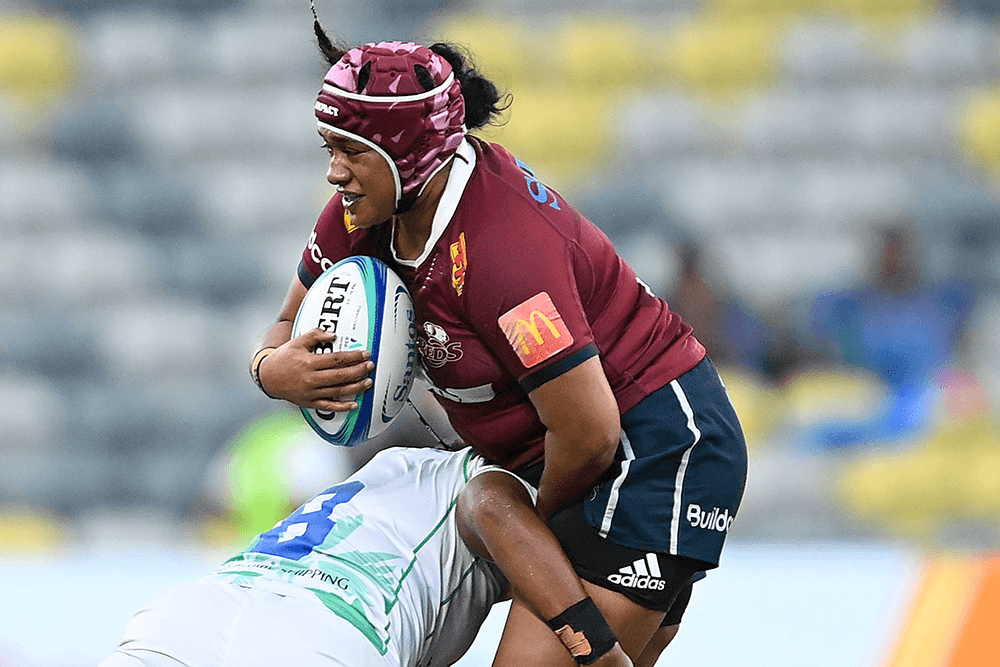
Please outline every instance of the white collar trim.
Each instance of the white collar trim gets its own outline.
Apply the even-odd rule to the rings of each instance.
[[[414,268],[420,266],[427,258],[452,219],[471,176],[476,163],[476,153],[469,140],[464,138],[452,160],[452,165],[445,188],[433,217],[431,233],[420,256],[415,260],[400,259],[396,252],[394,240],[391,245],[391,249],[394,259],[401,265]],[[393,240],[395,237],[395,221],[393,221]]]

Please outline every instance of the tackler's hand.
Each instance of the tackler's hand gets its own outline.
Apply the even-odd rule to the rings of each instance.
[[[369,352],[364,350],[332,352],[332,344],[337,335],[316,328],[290,340],[273,351],[260,363],[258,372],[262,388],[270,396],[286,400],[301,407],[340,412],[349,411],[357,407],[354,397],[372,386],[372,379],[368,377],[374,368]]]
[[[591,667],[634,667],[633,662],[617,642],[614,647],[591,664]]]

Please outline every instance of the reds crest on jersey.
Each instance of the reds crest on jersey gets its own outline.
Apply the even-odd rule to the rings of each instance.
[[[459,341],[450,341],[447,333],[443,327],[428,321],[423,324],[421,333],[417,341],[423,362],[433,368],[440,368],[447,363],[459,360],[464,355]]]

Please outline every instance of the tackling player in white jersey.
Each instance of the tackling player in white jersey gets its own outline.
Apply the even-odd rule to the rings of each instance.
[[[381,452],[347,480],[320,493],[209,576],[166,592],[133,617],[117,650],[100,667],[325,666],[431,667],[453,663],[469,648],[492,605],[506,597],[507,582],[496,566],[474,553],[459,536],[455,507],[465,482],[486,471],[498,470],[467,449],[456,452],[417,448],[391,448]]]

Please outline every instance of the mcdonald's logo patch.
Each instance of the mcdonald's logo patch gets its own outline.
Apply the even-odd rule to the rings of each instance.
[[[462,295],[464,287],[464,279],[467,266],[466,245],[464,232],[460,233],[458,241],[450,245],[450,254],[453,262],[452,271],[452,284],[458,296]]]
[[[526,368],[533,367],[572,345],[574,339],[551,300],[547,292],[541,292],[502,315],[497,321],[515,352]]]

